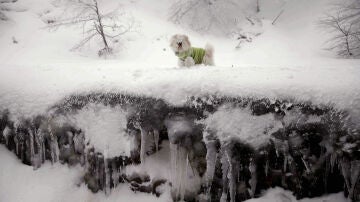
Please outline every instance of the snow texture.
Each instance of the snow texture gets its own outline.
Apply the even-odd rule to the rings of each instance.
[[[274,115],[270,114],[263,115],[257,116],[252,115],[250,110],[244,109],[235,108],[227,106],[223,106],[217,111],[206,118],[203,122],[209,134],[214,133],[218,138],[222,142],[226,142],[234,138],[239,140],[244,143],[249,144],[256,148],[267,142],[270,138],[270,134],[282,128],[281,122],[275,119]]]
[[[126,132],[127,120],[127,112],[123,109],[119,107],[114,107],[106,106],[99,104],[89,104],[89,105],[80,110],[73,114],[70,114],[65,117],[60,117],[61,120],[58,120],[58,122],[66,122],[72,124],[76,127],[82,129],[85,135],[85,141],[88,147],[94,147],[96,151],[103,153],[105,151],[107,151],[107,157],[110,158],[117,156],[130,156],[130,138]]]

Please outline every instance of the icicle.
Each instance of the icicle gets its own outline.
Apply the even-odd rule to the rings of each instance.
[[[251,180],[250,178],[249,183],[251,187],[251,192],[250,194],[252,198],[254,197],[256,189],[257,181],[256,165],[253,159],[250,160],[249,170],[251,174]]]
[[[10,134],[11,136],[11,131],[7,125],[4,130],[3,129],[2,134],[5,140],[6,145],[8,145]]]
[[[172,193],[175,197],[176,198],[180,200],[184,200],[185,196],[186,186],[187,178],[188,180],[187,171],[188,163],[187,158],[187,154],[186,150],[178,145],[177,145],[170,143],[171,167],[171,175],[172,189]]]
[[[71,149],[72,146],[73,148],[73,133],[69,131],[67,133],[68,143]]]
[[[90,167],[89,164],[88,155],[90,155],[89,149],[87,148],[85,148],[84,151],[84,170],[87,171],[88,171]]]
[[[338,153],[335,152],[331,153],[330,158],[330,162],[331,172],[333,172],[333,169],[337,159],[337,154]]]
[[[140,158],[141,164],[143,164],[144,166],[146,155],[147,145],[148,139],[147,141],[148,137],[148,131],[144,130],[146,129],[140,128],[141,132],[141,141]]]
[[[288,157],[289,159],[288,154],[289,156],[289,146],[288,141],[284,141],[282,146],[282,150],[284,157],[284,161],[283,170],[285,174],[287,170],[288,159],[289,161]]]
[[[120,170],[118,170],[116,166],[116,162],[114,160],[112,163],[112,173],[111,177],[115,188],[116,186],[117,188],[118,183],[119,185]]]
[[[84,149],[85,145],[84,140],[85,142],[84,132],[79,132],[81,133],[77,134],[73,137],[74,148],[76,152],[80,153],[84,153]]]
[[[42,139],[41,132],[38,130],[36,130],[34,134],[33,132],[33,146],[36,145],[37,147],[37,151],[35,151],[35,146],[34,149],[34,155],[32,161],[34,169],[39,168],[41,165],[43,161],[42,157],[43,155],[41,140]]]
[[[287,166],[288,158],[287,154],[284,154],[283,170],[285,174],[287,170]]]
[[[267,156],[265,167],[265,176],[267,177],[268,176],[269,168],[269,161]]]
[[[38,148],[38,153],[40,162],[38,163],[44,163],[45,161],[45,150],[44,135],[42,131],[40,130],[39,129],[36,135],[36,141]]]
[[[34,138],[33,133],[30,129],[28,132],[29,132],[29,139],[30,155],[30,160],[33,167],[35,167],[35,158],[34,143]]]
[[[312,172],[311,171],[307,163],[303,158],[302,156],[301,158],[303,163],[306,169],[306,172],[308,173]]]
[[[223,148],[222,157],[221,155],[222,172],[223,189],[221,199],[220,197],[220,202],[227,202],[228,196],[227,198],[228,188],[228,179],[229,167],[230,167],[227,155],[227,151],[226,153],[225,148]]]
[[[230,202],[235,202],[236,190],[236,179],[234,166],[232,162],[232,160],[229,154],[228,155],[228,151],[226,151],[227,160],[229,165],[229,170],[228,174],[229,184],[230,200]]]
[[[48,128],[50,132],[50,150],[52,151],[50,151],[52,163],[54,163],[58,161],[59,159],[59,148],[57,140],[57,137],[53,134],[51,129],[49,125],[49,128]]]
[[[209,199],[211,198],[210,193],[211,195],[211,187],[213,179],[215,173],[215,169],[217,156],[218,155],[216,149],[216,142],[214,141],[208,141],[206,144],[207,151],[206,158],[206,162],[207,164],[205,176],[206,184],[207,189],[206,198]]]
[[[15,136],[14,139],[15,145],[15,149],[16,155],[19,155],[19,141],[18,136]]]
[[[125,160],[126,160],[124,156],[122,158],[122,167],[126,166],[125,165]]]
[[[102,177],[100,173],[100,159],[101,159],[104,157],[100,154],[96,154],[95,152],[94,156],[95,160],[95,178],[99,184],[100,188],[101,187]]]
[[[189,169],[188,171],[189,165],[188,154],[186,151],[185,163],[186,161],[185,174],[185,183],[182,183],[182,187],[184,187],[178,191],[180,191],[180,200],[183,201],[185,197],[186,185],[186,181],[189,176]]]
[[[345,183],[348,191],[350,192],[351,188],[351,186],[349,181],[350,175],[351,177],[350,169],[350,165],[348,161],[344,160],[343,159],[340,163],[342,174],[344,178]]]
[[[325,170],[324,181],[325,193],[328,193],[328,178],[330,170],[330,165],[329,158],[327,157],[325,157]],[[323,155],[325,155],[324,153]]]
[[[159,131],[155,129],[153,133],[154,137],[155,146],[156,152],[159,150]]]
[[[350,173],[351,179],[350,178],[351,182],[351,188],[349,192],[350,197],[352,197],[354,193],[357,182],[359,180],[360,172],[360,160],[356,160],[351,162],[351,169]]]
[[[104,152],[104,163],[105,179],[105,194],[108,195],[109,195],[111,190],[110,189],[110,174],[108,164],[108,150],[109,146],[107,146]]]
[[[45,143],[44,139],[42,139],[41,146],[41,151],[42,159],[42,163],[44,163],[46,159],[46,152]]]

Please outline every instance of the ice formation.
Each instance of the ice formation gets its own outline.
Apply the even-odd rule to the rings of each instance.
[[[0,119],[0,127],[1,131],[0,142],[15,152],[22,162],[37,168],[46,160],[74,165],[79,164],[83,167],[85,173],[83,179],[92,192],[104,191],[108,196],[119,183],[128,183],[132,190],[161,195],[160,187],[168,185],[174,201],[202,200],[209,201],[240,201],[259,196],[262,191],[274,186],[280,186],[293,191],[297,198],[314,197],[325,193],[345,190],[349,198],[355,200],[359,199],[360,164],[357,155],[359,149],[358,138],[358,128],[345,112],[333,109],[307,105],[303,103],[295,104],[285,101],[255,100],[238,98],[217,100],[213,96],[211,101],[204,99],[183,107],[170,107],[165,104],[157,105],[152,104],[160,101],[144,98],[131,98],[124,96],[110,96],[102,103],[101,97],[90,97],[91,102],[68,99],[66,106],[70,111],[60,111],[52,110],[49,116],[42,116],[20,119],[15,122],[2,115]],[[168,156],[169,174],[165,174],[164,167],[154,172],[154,160],[159,164],[163,164],[164,160],[154,159]],[[127,169],[136,166],[141,167],[137,169]],[[71,105],[75,100],[75,108]],[[134,110],[129,111],[131,105]],[[148,169],[149,164],[153,169]]]

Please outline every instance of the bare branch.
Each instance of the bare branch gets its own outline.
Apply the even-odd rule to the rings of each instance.
[[[133,28],[134,21],[130,19],[130,23],[121,23],[118,17],[119,17],[118,8],[115,9],[105,14],[99,9],[98,2],[97,0],[68,0],[69,4],[73,9],[69,10],[72,12],[70,17],[61,19],[54,23],[48,25],[47,28],[58,28],[64,26],[71,26],[80,25],[84,36],[84,39],[74,46],[71,50],[75,50],[79,49],[95,37],[98,36],[102,40],[104,47],[100,52],[108,54],[112,53],[112,49],[109,47],[108,38],[115,38],[128,32]],[[125,14],[121,13],[122,17]],[[65,14],[62,16],[66,16]]]
[[[351,56],[360,55],[360,51],[358,47],[360,47],[360,10],[357,8],[360,8],[360,1],[353,0],[353,2],[349,4],[344,3],[335,5],[332,13],[328,14],[322,19],[319,22],[320,26],[326,28],[329,32],[335,34],[328,40],[329,49],[336,50],[339,56]]]
[[[73,51],[79,49],[85,45],[87,43],[94,37],[98,34],[97,33],[93,33],[95,34],[92,34],[88,36],[81,41],[71,49]]]

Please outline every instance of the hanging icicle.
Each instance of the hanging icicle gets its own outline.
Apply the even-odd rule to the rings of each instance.
[[[109,159],[108,158],[108,151],[109,147],[107,146],[104,152],[104,159],[103,157],[104,163],[105,180],[105,188],[104,188],[106,196],[107,195],[109,195],[111,191],[110,186],[110,176],[111,178],[108,164]]]
[[[218,154],[217,155],[216,141],[215,140],[211,141],[206,142],[207,153],[206,154],[206,165],[207,163],[205,176],[206,182],[206,186],[208,190],[208,194],[210,194],[210,191],[213,179],[215,172],[216,161]]]
[[[148,131],[141,127],[140,129],[141,133],[141,143],[140,154],[140,158],[141,164],[145,164],[146,156],[148,141]]]
[[[156,129],[154,129],[153,134],[155,146],[156,153],[159,149],[159,136],[160,138],[159,131]]]
[[[50,147],[51,159],[52,163],[54,163],[59,161],[59,156],[60,150],[59,152],[59,147],[56,135],[54,134],[53,133],[51,128],[49,124],[49,127],[48,128],[50,135]]]
[[[251,189],[250,196],[253,198],[255,194],[257,182],[257,174],[256,172],[257,168],[253,158],[251,158],[250,161],[249,170],[251,174],[251,180],[250,178],[249,182]]]
[[[222,183],[223,187],[222,194],[220,200],[220,202],[226,202],[228,201],[228,197],[229,183],[229,178],[228,178],[230,166],[228,159],[228,157],[226,149],[224,145],[222,145],[222,153],[221,157],[222,171]]]
[[[172,193],[172,196],[178,200],[184,200],[185,196],[187,179],[187,169],[188,165],[187,154],[186,150],[178,145],[173,144],[169,142],[170,146],[171,170]]]

